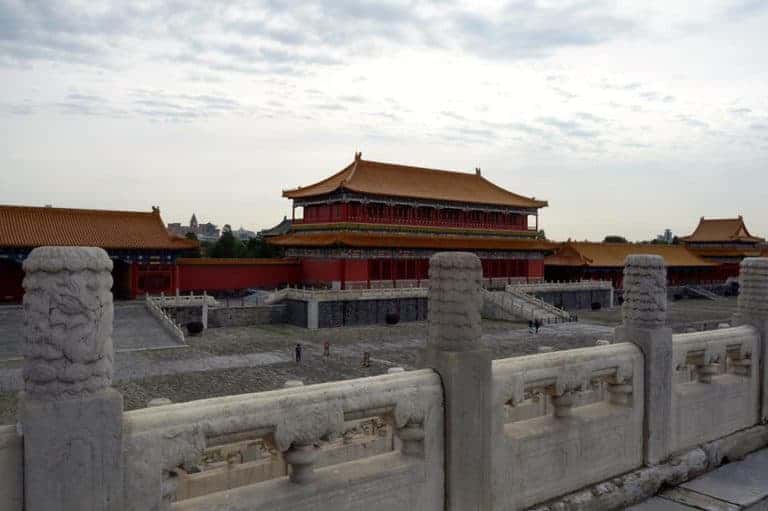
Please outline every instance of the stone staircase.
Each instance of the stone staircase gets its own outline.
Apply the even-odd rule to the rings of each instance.
[[[545,302],[528,294],[508,289],[504,291],[491,291],[482,289],[483,305],[482,313],[485,318],[512,321],[540,321],[544,324],[548,324],[575,321],[575,317],[568,312]]]
[[[696,286],[691,286],[689,285],[684,287],[685,290],[689,292],[704,298],[714,301],[718,301],[722,298],[720,296],[706,289]]]

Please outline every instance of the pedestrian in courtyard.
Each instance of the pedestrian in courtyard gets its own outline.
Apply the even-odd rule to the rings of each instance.
[[[295,360],[297,364],[301,363],[303,346],[299,343],[298,342],[295,347]]]
[[[323,344],[323,357],[326,359],[330,357],[330,344],[328,340],[325,340]]]
[[[537,319],[534,321],[535,331],[538,335],[541,325],[542,327],[542,323],[541,320]]]
[[[529,320],[528,325],[528,330],[530,334],[533,334],[534,332],[534,324],[533,320]]]
[[[367,352],[367,351],[363,353],[363,359],[361,365],[361,366],[366,368],[370,367],[370,352]]]

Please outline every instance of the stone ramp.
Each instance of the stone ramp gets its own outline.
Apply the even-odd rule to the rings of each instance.
[[[722,298],[720,296],[706,289],[696,286],[689,286],[685,286],[686,290],[696,295],[713,301],[718,301]]]
[[[181,345],[162,325],[159,321],[148,312],[143,302],[116,302],[114,309],[114,321],[113,338],[115,351],[121,351],[152,348],[177,347]],[[23,329],[24,315],[22,306],[1,306],[0,311],[0,360],[21,357],[21,346],[24,338]]]
[[[728,511],[755,511],[768,509],[768,449],[763,449],[745,457],[744,460],[733,462],[662,493],[658,496],[628,509],[632,511],[682,511],[705,510]]]
[[[149,312],[143,302],[133,302],[131,303],[116,303],[113,336],[115,351],[120,351],[151,348],[174,347],[183,345],[166,330],[160,321]]]
[[[482,288],[483,307],[482,311],[483,317],[490,319],[513,321],[530,321],[539,320],[544,324],[566,322],[573,321],[570,313],[529,295],[512,291],[490,291]]]

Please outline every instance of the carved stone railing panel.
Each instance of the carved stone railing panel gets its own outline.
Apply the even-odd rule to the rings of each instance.
[[[493,368],[495,418],[493,435],[496,455],[494,462],[494,499],[500,509],[522,509],[641,466],[643,462],[643,358],[638,348],[628,343],[518,357],[494,361]]]
[[[759,423],[759,392],[760,378],[758,370],[759,335],[751,325],[701,332],[673,335],[673,367],[674,371],[672,401],[672,452],[679,452]]]
[[[351,508],[349,503],[333,509],[385,509],[385,505],[400,505],[403,498],[435,505],[424,509],[442,509],[443,481],[443,422],[442,391],[439,378],[430,370],[398,373],[365,379],[290,388],[269,392],[211,399],[128,412],[124,419],[125,437],[126,489],[128,510],[203,509],[215,508],[224,498],[229,509],[240,509],[237,503],[247,495],[248,503],[242,510],[281,509],[279,502],[288,502],[286,509],[311,509],[316,499],[327,498],[330,505],[343,496],[337,491],[338,475],[343,473],[351,492],[356,484],[376,486],[378,474],[384,489],[396,479],[402,491],[379,497],[375,503],[363,500]],[[201,462],[202,455],[220,438],[262,438],[280,452],[290,466],[289,477],[283,476],[224,491],[176,502],[176,474],[187,472]],[[324,440],[343,434],[346,423],[377,416],[383,417],[394,427],[395,437],[390,436],[397,448],[375,457],[382,462],[380,468],[364,457],[327,468],[317,447]],[[310,482],[316,495],[312,498],[300,487]]]

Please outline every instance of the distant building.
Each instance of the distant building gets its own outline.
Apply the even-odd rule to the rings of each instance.
[[[617,289],[623,288],[623,273],[626,257],[631,254],[650,254],[659,255],[664,258],[667,268],[668,285],[673,286],[678,285],[706,283],[718,279],[718,264],[705,260],[680,245],[617,243],[567,242],[560,245],[554,255],[545,257],[545,275],[547,281],[610,280]]]
[[[419,280],[428,279],[429,258],[438,251],[472,251],[480,258],[485,278],[542,279],[544,274],[544,255],[550,251],[551,243],[537,238],[539,209],[547,206],[547,202],[512,193],[485,179],[478,168],[469,174],[363,160],[358,152],[353,162],[342,170],[317,183],[284,192],[283,196],[293,201],[293,208],[303,208],[303,218],[284,219],[282,223],[265,235],[268,243],[284,249],[286,256],[301,259],[303,281],[309,284],[369,284],[373,281]]]
[[[250,239],[257,238],[258,236],[256,232],[249,230],[245,229],[241,226],[238,230],[233,230],[232,233],[235,238],[239,240],[246,241]]]
[[[656,236],[656,241],[660,243],[671,244],[672,244],[674,239],[674,236],[671,230],[672,229],[665,229],[664,233]]]
[[[744,257],[760,257],[764,249],[765,239],[750,234],[741,215],[736,218],[716,219],[707,219],[701,217],[698,226],[691,235],[680,238],[681,242],[691,251],[704,259],[721,264],[722,277],[737,277],[739,273],[739,266]]]
[[[291,229],[292,224],[292,220],[288,219],[286,215],[280,223],[275,226],[271,228],[260,231],[259,234],[262,238],[267,238],[277,236],[281,236],[287,234]]]
[[[169,223],[167,227],[168,231],[172,234],[183,237],[191,233],[195,235],[199,241],[207,241],[214,242],[218,240],[220,236],[220,231],[215,224],[209,223],[199,224],[196,217],[196,214],[193,213],[188,226],[185,226],[180,223]]]

